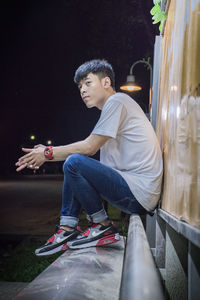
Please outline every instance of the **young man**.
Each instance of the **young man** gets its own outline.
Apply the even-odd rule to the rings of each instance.
[[[119,241],[119,235],[113,223],[109,219],[103,206],[102,199],[107,201],[127,214],[135,213],[142,214],[153,211],[157,204],[160,195],[162,176],[162,158],[160,148],[154,130],[139,105],[130,97],[123,93],[116,93],[114,86],[114,73],[111,65],[106,60],[93,60],[83,64],[77,69],[74,79],[79,88],[81,97],[88,108],[95,107],[101,110],[101,115],[95,127],[89,136],[84,140],[64,146],[54,147],[46,147],[40,144],[31,149],[21,149],[28,154],[20,158],[16,164],[18,172],[26,167],[37,170],[45,161],[65,161],[63,167],[64,177],[62,207],[59,227],[56,232],[45,244],[36,250],[36,255],[47,255],[64,249],[66,244],[73,249],[103,245]],[[83,207],[91,224],[84,232],[80,232],[77,228],[79,214]],[[100,162],[89,157],[95,154],[100,148]]]

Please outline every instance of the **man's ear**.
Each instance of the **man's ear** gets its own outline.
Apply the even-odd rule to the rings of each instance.
[[[109,76],[105,77],[101,80],[103,80],[103,84],[104,88],[109,88],[111,85],[111,81],[109,77],[107,77]]]

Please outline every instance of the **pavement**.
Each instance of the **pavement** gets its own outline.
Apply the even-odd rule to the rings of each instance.
[[[63,176],[34,175],[32,176],[20,176],[10,180],[0,180],[0,197],[1,201],[0,220],[0,234],[17,235],[50,235],[59,221],[62,197],[62,190]]]
[[[49,236],[55,229],[55,225],[59,223],[59,219],[62,197],[62,188],[63,176],[47,175],[34,175],[32,176],[19,176],[15,178],[3,180],[0,180],[0,197],[1,201],[0,220],[0,235],[3,240],[17,240],[23,237],[33,235],[45,235]],[[22,282],[6,282],[0,281],[0,300],[8,300],[12,299],[23,289],[30,283]]]
[[[11,300],[22,290],[30,283],[18,282],[4,282],[0,281],[0,300]]]

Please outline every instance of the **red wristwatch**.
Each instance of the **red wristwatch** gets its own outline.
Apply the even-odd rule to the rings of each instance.
[[[46,146],[44,150],[44,155],[46,159],[51,160],[53,159],[53,146]]]

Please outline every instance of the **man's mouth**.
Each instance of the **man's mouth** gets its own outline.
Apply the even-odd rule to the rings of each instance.
[[[85,100],[90,96],[85,96],[84,95],[83,100]]]
[[[82,98],[85,104],[87,104],[88,99],[89,101],[89,96],[85,96]]]

